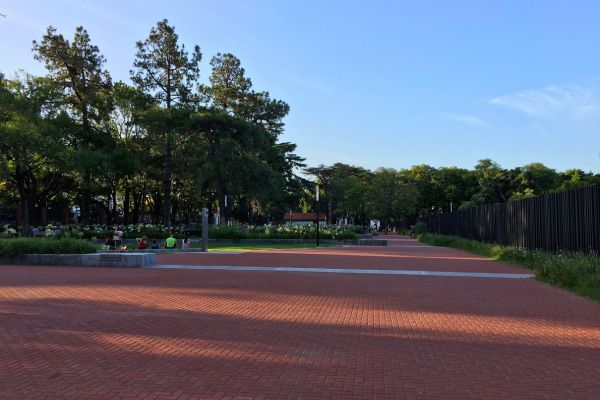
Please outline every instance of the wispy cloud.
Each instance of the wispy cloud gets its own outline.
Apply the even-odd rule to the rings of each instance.
[[[482,127],[489,126],[487,122],[476,116],[464,114],[450,113],[445,113],[441,115],[444,119],[461,123],[469,125]]]
[[[118,25],[125,27],[131,27],[132,22],[115,11],[110,11],[104,8],[98,6],[96,2],[88,2],[80,0],[63,0],[65,4],[79,9],[95,17],[106,20],[110,21]]]
[[[597,90],[576,86],[548,86],[542,89],[536,89],[526,90],[506,95],[496,97],[490,100],[490,104],[516,110],[530,116],[540,118],[567,118],[579,121],[583,121],[600,117],[600,96]]]

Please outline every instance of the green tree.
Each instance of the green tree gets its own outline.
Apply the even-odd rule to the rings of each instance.
[[[118,82],[114,84],[113,97],[114,108],[110,115],[108,127],[117,146],[112,155],[112,160],[107,169],[106,185],[108,190],[108,197],[113,199],[113,207],[106,205],[106,209],[112,208],[112,217],[116,217],[117,192],[122,191],[123,222],[127,224],[134,222],[139,222],[140,214],[143,210],[142,199],[145,195],[145,189],[148,185],[148,174],[150,167],[160,171],[160,166],[152,163],[152,159],[148,151],[152,146],[148,139],[146,132],[137,120],[138,114],[151,107],[154,100],[137,89],[122,82]]]
[[[224,54],[219,53],[211,59],[210,64],[212,68],[212,72],[209,78],[210,86],[201,85],[199,89],[205,97],[205,101],[216,109],[230,113],[234,115],[240,115],[250,93],[252,83],[250,79],[245,76],[245,70],[241,66],[240,60],[232,54],[228,53]]]
[[[226,212],[225,219],[229,218],[228,214],[233,205],[234,195],[239,198],[243,196],[248,200],[255,200],[263,203],[276,194],[280,184],[273,184],[277,174],[266,161],[265,156],[273,151],[274,143],[273,139],[262,127],[251,124],[246,121],[223,112],[205,111],[193,115],[191,120],[193,136],[203,138],[204,144],[203,153],[198,160],[196,174],[205,189],[212,191],[215,195],[219,208]],[[224,199],[228,195],[228,206],[225,208]]]
[[[405,170],[400,171],[400,174],[416,185],[419,191],[419,195],[416,206],[416,211],[418,215],[426,215],[432,212],[439,212],[441,205],[445,203],[444,194],[439,190],[439,186],[437,183],[439,173],[437,169],[426,164],[420,164]]]
[[[555,190],[559,192],[592,185],[596,185],[600,184],[600,174],[587,173],[579,169],[569,169],[559,174],[560,185]]]
[[[485,159],[479,161],[474,170],[474,174],[479,186],[479,191],[473,196],[472,201],[476,204],[502,203],[507,201],[514,190],[512,182],[514,178],[512,173],[502,168],[495,162],[489,159]]]
[[[89,223],[89,215],[93,174],[105,161],[103,155],[106,147],[111,145],[110,135],[101,129],[112,107],[110,95],[112,85],[110,75],[103,67],[105,60],[97,46],[93,45],[87,32],[82,26],[77,27],[72,41],[66,40],[54,27],[50,26],[40,42],[34,41],[33,48],[35,59],[44,63],[48,73],[48,78],[62,94],[61,105],[78,118],[80,124],[78,129],[74,131],[69,141],[71,146],[77,150],[73,161],[73,167],[78,170],[81,179],[82,193],[81,217],[84,224]]]
[[[392,226],[399,227],[406,218],[414,213],[419,193],[415,185],[406,181],[399,172],[393,169],[381,168],[375,171],[370,188],[370,199],[369,203],[371,207],[370,213],[373,217],[381,220],[386,229]]]
[[[45,206],[47,199],[52,197],[65,187],[65,174],[61,167],[65,164],[62,150],[64,129],[60,129],[66,120],[69,127],[69,117],[64,114],[57,115],[46,107],[56,93],[48,86],[48,82],[44,79],[27,76],[23,79],[10,81],[0,78],[0,179],[4,178],[6,183],[14,186],[18,195],[21,214],[22,233],[29,236],[31,223],[36,220],[33,214],[34,210]]]
[[[559,185],[560,178],[556,171],[547,167],[541,163],[531,163],[519,168],[515,180],[515,192],[511,195],[510,200],[515,200],[543,194],[555,190]]]
[[[249,122],[262,126],[276,138],[283,132],[284,126],[283,119],[289,112],[289,105],[281,100],[271,99],[268,92],[257,92],[252,89],[252,80],[247,77],[239,59],[230,53],[222,54],[218,53],[211,61],[212,72],[209,80],[210,86],[200,85],[199,90],[204,96],[204,100],[207,105],[245,119]]]
[[[219,54],[211,60],[212,70],[208,86],[201,85],[199,89],[206,105],[216,113],[224,113],[244,121],[254,127],[252,130],[245,129],[246,134],[253,136],[259,131],[265,145],[261,147],[261,151],[249,157],[245,156],[243,163],[247,166],[254,164],[257,171],[264,171],[256,176],[262,183],[270,179],[270,183],[259,190],[244,190],[229,177],[238,177],[243,169],[248,174],[251,170],[227,161],[232,157],[241,162],[239,156],[221,155],[221,165],[217,168],[207,165],[207,176],[215,178],[219,177],[213,186],[216,191],[219,208],[223,209],[224,196],[228,196],[230,205],[224,211],[229,214],[234,193],[239,211],[238,217],[244,214],[256,215],[260,209],[260,214],[283,214],[294,199],[299,199],[302,192],[302,179],[296,175],[295,171],[304,166],[304,159],[293,153],[297,146],[290,142],[276,143],[284,127],[283,119],[289,111],[289,107],[285,102],[271,99],[267,92],[253,92],[251,79],[247,77],[239,59],[231,54]],[[208,151],[211,155],[222,154],[222,144],[229,140],[230,149],[236,149],[237,143],[245,139],[241,138],[233,139],[227,132],[223,132],[222,138],[216,142],[212,133],[207,135]],[[227,166],[239,169],[226,172]],[[218,169],[222,172],[216,174],[210,172]],[[263,133],[268,133],[271,137],[262,137]],[[257,182],[254,187],[259,188]]]
[[[153,96],[158,104],[162,105],[168,110],[175,106],[187,108],[194,102],[193,89],[199,76],[199,66],[202,56],[199,46],[195,45],[190,57],[184,45],[178,44],[178,36],[172,26],[164,19],[151,29],[149,36],[146,40],[137,42],[137,52],[134,64],[134,68],[131,72],[132,80],[137,87],[143,92]],[[171,226],[172,215],[173,150],[179,140],[178,134],[186,135],[178,126],[177,121],[172,118],[169,113],[156,113],[152,116],[164,115],[169,123],[153,124],[161,130],[149,130],[148,134],[156,138],[151,140],[162,143],[161,156],[163,164],[162,181],[163,224]]]

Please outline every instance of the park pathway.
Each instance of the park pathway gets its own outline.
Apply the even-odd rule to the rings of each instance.
[[[600,399],[600,305],[522,276],[531,272],[451,249],[427,246],[407,238],[392,236],[388,247],[357,247],[252,252],[237,254],[160,254],[161,269],[118,269],[18,266],[0,266],[0,399],[443,399]]]

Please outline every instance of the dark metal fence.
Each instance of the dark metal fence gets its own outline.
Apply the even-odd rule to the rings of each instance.
[[[470,239],[531,249],[578,251],[593,251],[600,252],[600,186],[591,186],[559,193],[546,195],[502,204],[485,205],[443,214],[434,215],[420,219],[428,225],[428,231],[434,233],[459,236]]]

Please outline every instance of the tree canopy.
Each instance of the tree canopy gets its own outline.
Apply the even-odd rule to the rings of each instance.
[[[508,201],[600,183],[600,176],[576,169],[559,172],[538,162],[507,170],[491,159],[483,159],[472,169],[418,165],[405,169],[380,168],[374,171],[342,163],[308,167],[292,142],[281,140],[290,106],[283,100],[273,98],[268,91],[256,89],[238,57],[230,53],[218,53],[211,58],[207,83],[200,83],[201,50],[197,44],[187,48],[167,19],[159,21],[141,41],[132,57],[131,82],[113,82],[100,49],[93,42],[85,28],[77,27],[69,40],[52,25],[33,45],[33,57],[47,68],[44,77],[19,73],[8,79],[0,72],[0,210],[14,208],[25,235],[31,226],[54,221],[87,223],[161,223],[165,225],[193,222],[205,206],[225,220],[247,223],[282,222],[289,211],[312,211],[315,207],[314,182],[321,184],[321,200],[328,222],[367,225],[371,219],[378,219],[386,226],[403,227],[424,215],[483,204]]]

